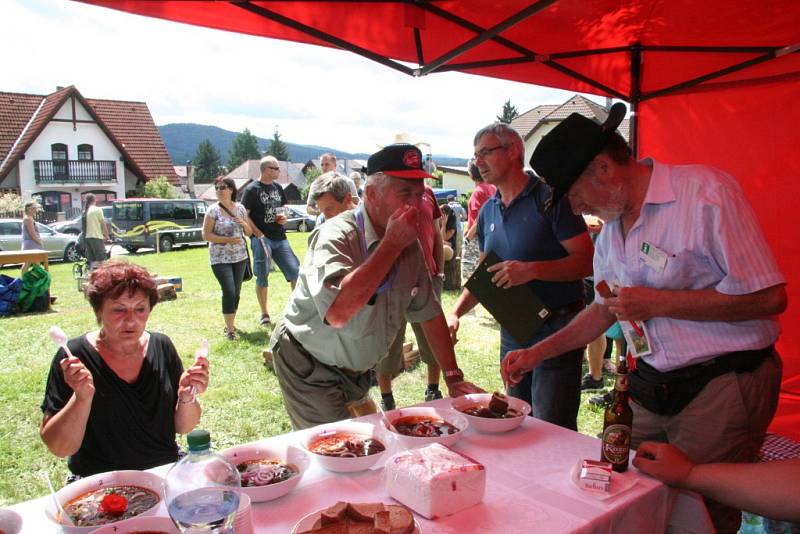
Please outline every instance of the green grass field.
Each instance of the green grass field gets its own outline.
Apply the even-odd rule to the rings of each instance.
[[[291,431],[274,374],[263,366],[262,354],[272,329],[258,326],[259,312],[253,281],[245,283],[236,325],[245,333],[233,343],[223,338],[219,287],[209,267],[206,247],[192,247],[161,254],[145,253],[130,256],[129,260],[161,275],[182,276],[183,290],[176,301],[161,303],[154,309],[149,321],[149,329],[169,334],[187,365],[203,337],[210,342],[211,386],[202,398],[203,414],[200,426],[210,430],[215,448],[222,448]],[[46,331],[52,324],[60,325],[71,338],[97,327],[91,308],[76,288],[71,264],[51,264],[50,271],[53,276],[51,294],[58,298],[51,312],[0,319],[0,410],[0,506],[43,495],[47,490],[37,473],[47,469],[58,487],[67,474],[66,461],[52,456],[37,436],[42,414],[40,408],[48,369],[55,351]],[[497,325],[481,308],[462,319],[456,353],[467,378],[489,391],[501,388],[498,363],[499,333]],[[398,406],[421,403],[426,382],[424,365],[398,377],[394,389]],[[289,286],[278,271],[270,276],[269,311],[274,322],[280,317],[289,292]],[[579,416],[580,432],[594,436],[602,427],[602,411],[586,404],[584,395]],[[289,236],[292,246],[302,261],[308,234],[291,232]],[[444,310],[450,309],[459,293],[452,291],[443,296]],[[18,267],[8,267],[0,272],[18,277]],[[414,339],[410,327],[407,333],[409,342]]]

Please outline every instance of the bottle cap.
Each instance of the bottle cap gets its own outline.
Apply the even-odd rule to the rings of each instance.
[[[190,451],[197,451],[207,449],[210,447],[210,433],[206,430],[197,429],[190,432],[187,436],[187,443]]]

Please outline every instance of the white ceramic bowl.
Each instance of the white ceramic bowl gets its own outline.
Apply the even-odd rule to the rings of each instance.
[[[142,487],[151,490],[159,495],[159,501],[151,508],[141,513],[136,517],[153,515],[158,511],[163,500],[163,478],[150,472],[129,470],[127,471],[116,471],[96,474],[69,484],[56,492],[56,497],[62,506],[85,493],[98,489],[121,485],[132,485]],[[87,526],[81,527],[68,525],[63,522],[56,521],[57,511],[52,499],[46,499],[45,515],[52,522],[59,525],[65,534],[84,534],[100,528],[100,526]],[[131,518],[111,523],[119,526],[135,518]]]
[[[18,534],[22,527],[22,519],[20,515],[14,511],[4,508],[0,509],[0,532],[3,532],[7,534]]]
[[[273,459],[294,466],[299,473],[284,481],[264,486],[254,487],[242,487],[240,492],[249,496],[252,502],[262,502],[272,500],[287,494],[297,486],[311,463],[307,453],[296,446],[277,443],[266,440],[240,445],[219,452],[235,465],[246,461],[260,459]]]
[[[458,429],[458,431],[452,434],[440,436],[424,437],[409,436],[393,432],[391,433],[397,437],[399,443],[406,448],[414,448],[427,445],[431,443],[439,443],[446,446],[451,446],[460,440],[469,425],[469,423],[465,415],[448,408],[426,407],[408,407],[387,412],[388,419],[394,424],[398,419],[409,416],[434,418],[446,421]]]
[[[91,534],[128,534],[142,532],[163,532],[169,534],[180,534],[180,530],[175,525],[171,519],[167,517],[157,516],[138,516],[119,523],[111,523],[96,530]]]
[[[347,421],[341,421],[316,427],[307,432],[303,439],[303,445],[309,452],[312,458],[316,459],[325,469],[335,472],[354,472],[368,469],[385,456],[390,447],[392,439],[388,432],[383,432],[380,428],[370,423]],[[366,456],[356,457],[339,457],[316,454],[309,448],[312,443],[321,437],[333,435],[337,433],[355,434],[380,441],[385,447],[384,451]]]
[[[464,415],[469,422],[470,426],[481,432],[488,433],[500,433],[512,430],[520,426],[523,422],[525,417],[531,413],[531,406],[523,400],[511,397],[507,397],[509,407],[522,413],[519,417],[497,419],[480,417],[463,413],[463,410],[478,406],[488,407],[490,401],[492,397],[492,393],[484,393],[480,394],[470,394],[451,399],[451,405],[453,409]]]

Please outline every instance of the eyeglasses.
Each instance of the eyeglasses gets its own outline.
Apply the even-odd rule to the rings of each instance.
[[[474,154],[474,159],[484,159],[490,155],[490,154],[499,149],[505,148],[506,146],[501,144],[494,147],[481,149]]]
[[[228,189],[228,186],[224,185],[219,185],[214,188],[218,191],[220,191]]]
[[[275,166],[276,167],[271,166],[267,166],[268,169],[277,170],[281,169],[279,168],[281,167]]]

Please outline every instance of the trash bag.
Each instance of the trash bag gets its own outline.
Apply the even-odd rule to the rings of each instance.
[[[14,314],[16,311],[18,298],[22,287],[22,280],[18,278],[13,278],[6,275],[0,274],[0,316],[6,316]]]
[[[22,287],[19,294],[18,303],[21,312],[25,312],[30,311],[36,299],[47,294],[50,287],[51,279],[50,273],[38,264],[33,264],[22,276]]]

